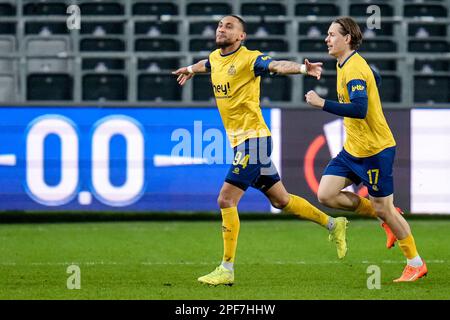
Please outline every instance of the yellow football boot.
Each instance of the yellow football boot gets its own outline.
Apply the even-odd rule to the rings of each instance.
[[[227,269],[221,265],[218,267],[212,272],[204,276],[198,278],[198,281],[204,284],[213,285],[213,286],[222,285],[229,285],[229,286],[233,285],[234,281],[234,272]]]
[[[346,232],[348,221],[345,217],[337,217],[339,218],[335,218],[335,227],[330,232],[329,237],[329,241],[331,241],[335,242],[337,250],[338,258],[342,260],[345,256],[347,252]]]

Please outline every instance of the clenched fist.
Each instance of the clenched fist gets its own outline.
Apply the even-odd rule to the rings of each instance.
[[[318,108],[323,108],[325,103],[325,99],[321,98],[315,91],[311,90],[305,95],[306,102],[312,106]]]

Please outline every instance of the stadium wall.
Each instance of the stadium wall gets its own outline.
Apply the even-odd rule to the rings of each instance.
[[[172,212],[217,211],[216,198],[233,157],[217,108],[151,108],[133,107],[101,108],[93,106],[75,107],[50,107],[46,106],[14,107],[3,106],[0,112],[0,211],[53,211]],[[385,112],[398,144],[394,173],[396,204],[408,212],[450,214],[450,109],[389,110]],[[263,115],[273,134],[274,146],[272,157],[282,176],[287,189],[317,203],[315,192],[322,172],[328,162],[342,147],[344,132],[341,119],[313,110],[263,109]],[[254,190],[248,190],[240,205],[240,212],[275,212],[263,195]],[[363,195],[368,193],[364,188],[349,187]]]

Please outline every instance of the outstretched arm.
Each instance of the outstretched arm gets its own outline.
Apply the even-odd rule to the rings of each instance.
[[[183,85],[197,73],[206,73],[210,70],[206,67],[207,59],[205,59],[187,67],[183,67],[171,73],[178,76],[177,81],[181,86]]]
[[[322,62],[311,63],[305,58],[305,64],[300,64],[296,62],[284,60],[274,61],[270,62],[269,66],[269,70],[271,73],[284,74],[307,74],[315,77],[319,80],[321,76],[322,70]]]

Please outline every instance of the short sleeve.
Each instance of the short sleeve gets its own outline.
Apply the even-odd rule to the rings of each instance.
[[[256,77],[270,73],[269,72],[269,64],[274,60],[268,55],[262,54],[257,56],[253,66],[253,70]]]
[[[372,72],[374,76],[377,87],[380,87],[381,85],[382,79],[380,75],[375,69],[371,68]]]
[[[209,58],[208,58],[205,64],[205,66],[207,69],[211,69],[211,66]]]

